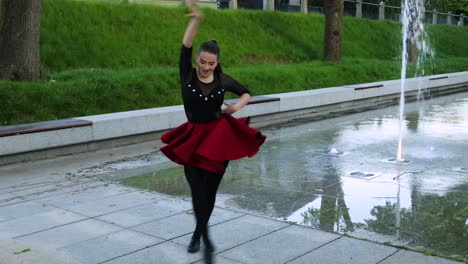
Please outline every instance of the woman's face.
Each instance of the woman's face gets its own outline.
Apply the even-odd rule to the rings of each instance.
[[[211,76],[218,63],[218,58],[216,54],[211,53],[203,51],[202,51],[198,57],[197,57],[196,61],[198,73],[202,78],[206,78]]]

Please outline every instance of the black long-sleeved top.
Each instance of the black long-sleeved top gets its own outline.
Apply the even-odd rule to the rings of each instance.
[[[226,74],[220,73],[214,73],[214,80],[210,83],[204,83],[199,80],[195,70],[192,66],[191,60],[193,48],[188,48],[183,45],[182,46],[180,57],[179,68],[182,95],[184,107],[187,118],[189,122],[205,123],[214,121],[220,118],[222,113],[221,108],[224,101],[224,97],[225,91],[230,91],[240,96],[245,93],[250,93],[248,89]]]

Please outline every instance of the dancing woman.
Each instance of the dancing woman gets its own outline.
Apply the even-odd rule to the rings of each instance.
[[[229,161],[254,156],[264,142],[266,137],[257,130],[248,126],[249,118],[236,119],[230,115],[246,105],[251,97],[249,90],[232,78],[222,72],[220,61],[220,50],[216,41],[212,40],[202,43],[196,55],[196,65],[194,69],[191,62],[193,41],[197,34],[202,20],[202,13],[194,3],[186,1],[192,12],[187,16],[191,17],[183,38],[179,64],[179,74],[184,108],[188,121],[161,136],[162,143],[168,144],[160,149],[169,159],[184,166],[184,173],[191,190],[192,202],[196,220],[196,226],[187,250],[190,254],[200,251],[200,239],[203,238],[205,263],[212,263],[212,254],[214,250],[214,246],[208,234],[208,222],[214,208],[217,191]],[[236,104],[230,104],[224,102],[224,92],[231,92],[241,96]],[[227,107],[222,109],[223,104]]]

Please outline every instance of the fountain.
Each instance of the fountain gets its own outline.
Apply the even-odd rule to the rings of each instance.
[[[408,60],[412,61],[416,60],[415,76],[424,75],[424,69],[425,63],[428,58],[431,60],[434,56],[434,51],[429,44],[426,32],[425,33],[424,21],[425,13],[424,0],[404,0],[402,4],[402,52],[401,56],[402,60],[401,65],[401,79],[400,108],[399,115],[400,119],[399,130],[399,135],[396,159],[398,163],[404,162],[403,155],[403,126],[405,97],[405,84]],[[418,101],[423,99],[421,89],[419,89],[417,97]]]

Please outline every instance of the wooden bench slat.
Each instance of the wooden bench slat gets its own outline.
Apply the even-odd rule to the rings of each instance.
[[[449,77],[447,76],[442,76],[438,77],[434,77],[429,79],[430,81],[435,80],[446,79]]]
[[[5,126],[0,126],[0,137],[32,133],[49,131],[63,129],[78,127],[91,126],[92,122],[91,121],[75,119],[63,119],[59,120],[56,120],[40,122],[32,123],[28,124]]]
[[[380,88],[385,86],[382,84],[378,84],[376,85],[367,86],[357,87],[353,89],[356,90],[362,90],[376,88]]]
[[[276,97],[260,96],[253,96],[249,102],[248,105],[262,103],[278,101],[280,101],[280,98]],[[237,102],[239,100],[237,99],[230,99],[225,101],[232,104]]]

